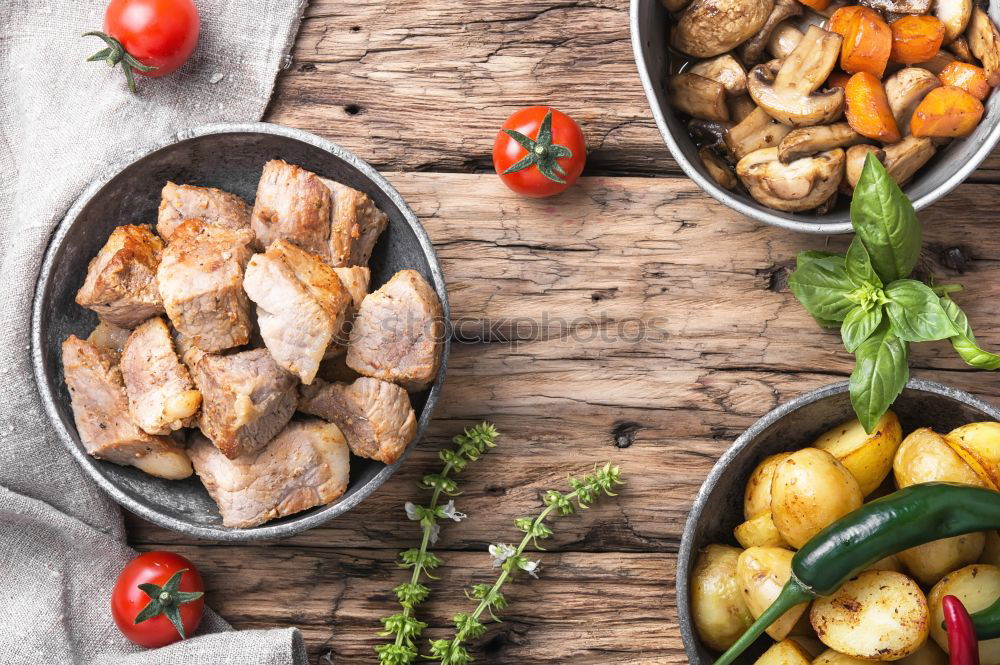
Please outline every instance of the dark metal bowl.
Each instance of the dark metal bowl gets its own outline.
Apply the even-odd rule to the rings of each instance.
[[[37,385],[48,414],[60,439],[95,481],[125,508],[163,527],[202,538],[235,541],[281,538],[315,526],[351,510],[386,481],[406,457],[406,453],[393,465],[352,457],[349,489],[337,502],[248,529],[224,528],[215,505],[196,476],[179,482],[159,479],[132,468],[99,461],[87,455],[76,431],[61,365],[61,342],[72,333],[85,338],[97,322],[95,314],[76,305],[73,297],[84,281],[89,260],[96,255],[116,225],[155,222],[161,189],[166,180],[221,188],[253,201],[263,164],[277,157],[366,192],[389,217],[389,226],[380,238],[371,257],[372,289],[382,285],[397,271],[406,268],[416,269],[434,286],[448,322],[449,310],[444,281],[430,239],[399,193],[369,165],[341,147],[306,132],[265,123],[212,125],[185,131],[109,170],[106,178],[92,184],[72,206],[50,240],[36,289],[33,312],[32,353]],[[410,396],[419,418],[417,440],[426,430],[445,375],[450,341],[445,337],[440,372],[429,390]]]
[[[733,209],[758,221],[795,231],[820,234],[851,233],[848,206],[842,201],[838,208],[825,216],[811,213],[786,213],[765,207],[743,192],[725,190],[709,176],[697,154],[697,149],[684,124],[669,105],[664,83],[670,66],[668,51],[668,13],[659,0],[631,0],[630,27],[634,56],[652,113],[663,139],[675,159],[687,176],[712,197]],[[954,189],[979,166],[1000,140],[1000,94],[992,94],[985,103],[986,112],[981,123],[969,137],[955,140],[935,155],[903,189],[918,210],[925,208]],[[1000,3],[991,3],[988,12],[995,22],[1000,22]]]
[[[720,458],[701,487],[685,525],[677,565],[676,590],[680,629],[690,665],[711,665],[716,656],[701,644],[695,632],[691,614],[689,580],[698,552],[707,545],[714,543],[736,544],[732,531],[743,519],[743,490],[752,471],[763,458],[782,451],[796,450],[809,445],[820,435],[837,424],[855,417],[850,403],[847,382],[841,382],[812,391],[774,409],[747,429]],[[931,427],[941,433],[971,422],[1000,420],[1000,410],[965,392],[933,382],[913,379],[893,407],[902,422],[904,435],[920,427]],[[764,651],[771,640],[764,635],[736,663],[749,665]]]

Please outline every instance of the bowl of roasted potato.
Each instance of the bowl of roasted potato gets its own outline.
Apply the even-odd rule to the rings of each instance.
[[[963,0],[631,0],[631,28],[634,53],[652,113],[664,140],[681,169],[711,196],[735,210],[763,222],[805,233],[850,233],[849,202],[867,153],[874,153],[918,209],[926,207],[961,183],[983,161],[1000,139],[1000,96],[991,93],[1000,82],[1000,7]]]
[[[790,576],[794,553],[824,528],[867,503],[901,488],[932,482],[959,483],[996,490],[1000,487],[1000,410],[967,393],[932,382],[912,379],[893,407],[869,434],[854,417],[846,381],[804,395],[768,413],[739,437],[715,465],[698,494],[686,524],[678,558],[677,587],[678,616],[689,661],[693,665],[710,665],[770,606]],[[750,665],[850,665],[868,662],[947,663],[947,636],[942,627],[942,597],[953,594],[972,612],[984,609],[1000,597],[1000,537],[995,530],[936,540],[885,558],[845,583],[834,593],[796,606],[785,613],[735,662]],[[1000,639],[980,643],[981,665],[1000,665]]]

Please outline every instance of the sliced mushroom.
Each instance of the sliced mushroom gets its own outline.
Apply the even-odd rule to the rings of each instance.
[[[757,33],[741,45],[737,50],[740,58],[746,66],[752,66],[759,63],[772,34],[782,22],[794,16],[800,16],[803,12],[801,3],[796,0],[775,0],[774,6],[767,20]]]
[[[716,149],[728,152],[728,148],[725,143],[725,137],[727,133],[732,127],[732,123],[726,122],[709,121],[695,118],[688,122],[688,129],[689,133],[697,145],[703,147],[707,146]]]
[[[978,7],[974,7],[967,28],[966,35],[972,54],[981,62],[987,78],[988,83],[992,86],[1000,85],[1000,34],[987,13]]]
[[[855,187],[859,180],[867,152],[874,152],[884,165],[889,176],[900,186],[905,185],[921,167],[925,165],[936,152],[932,139],[907,136],[900,142],[880,149],[870,145],[856,145],[847,150],[847,161],[845,173],[846,179],[851,188]]]
[[[944,45],[949,44],[960,37],[966,29],[972,13],[973,5],[972,0],[934,0],[932,10],[934,15],[943,23],[945,30]]]
[[[842,115],[844,103],[844,90],[840,88],[818,91],[830,74],[839,59],[842,39],[839,34],[828,32],[813,25],[808,30],[799,44],[790,55],[781,62],[777,72],[774,62],[758,65],[751,70],[748,79],[748,91],[756,103],[778,121],[789,126],[800,127],[833,122]]]
[[[775,147],[792,129],[776,121],[766,112],[762,109],[756,108],[749,116],[729,130],[725,137],[725,144],[738,161],[747,155],[762,148]]]
[[[828,125],[821,125],[794,129],[784,137],[778,147],[779,160],[783,163],[787,164],[798,159],[836,148],[845,148],[863,142],[865,138],[853,130],[847,122],[841,122]]]
[[[940,50],[931,59],[922,63],[916,63],[918,67],[925,69],[936,75],[940,73],[947,65],[957,60],[952,54],[944,50]]]
[[[860,0],[861,5],[886,13],[907,14],[915,14],[919,15],[926,14],[930,10],[931,0]]]
[[[887,78],[884,85],[889,104],[898,127],[903,134],[908,134],[910,119],[917,106],[930,91],[940,86],[941,82],[933,73],[921,67],[905,67]]]
[[[661,3],[666,10],[672,14],[683,10],[688,4],[689,0],[661,0]]]
[[[731,97],[726,101],[729,108],[730,120],[736,123],[741,122],[758,108],[749,95],[745,94],[740,96]]]
[[[690,72],[671,76],[668,80],[667,86],[671,105],[690,116],[707,120],[718,121],[728,121],[729,117],[725,99],[725,89],[722,84]]]
[[[949,52],[955,56],[959,61],[967,63],[973,63],[974,59],[967,39],[963,36],[959,36],[947,46]]]
[[[774,0],[693,0],[680,17],[672,34],[672,45],[681,52],[695,57],[706,58],[726,53],[756,34],[765,23],[773,8]]]
[[[843,183],[844,187],[842,188],[845,193],[850,194],[860,178],[863,167],[868,153],[874,153],[877,159],[884,165],[885,163],[885,152],[883,148],[868,144],[853,145],[846,151],[845,164],[845,170]]]
[[[813,157],[800,159],[786,165],[778,161],[778,148],[765,148],[754,152],[741,159],[736,168],[737,175],[754,199],[771,208],[788,212],[798,212],[814,209],[822,205],[836,192],[844,171],[845,153],[841,148],[821,153]]]
[[[709,60],[702,61],[690,67],[687,71],[720,83],[729,95],[739,95],[746,92],[746,72],[743,66],[729,53]]]
[[[782,23],[776,27],[770,36],[767,45],[767,51],[776,58],[783,59],[787,57],[798,45],[804,36],[801,30],[790,23]]]
[[[699,156],[703,164],[711,177],[722,187],[729,190],[735,188],[737,181],[735,175],[729,165],[708,147],[704,147],[699,150]]]

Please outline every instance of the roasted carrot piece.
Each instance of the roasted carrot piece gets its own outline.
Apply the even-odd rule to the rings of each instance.
[[[846,108],[845,117],[853,130],[866,137],[878,140],[886,144],[891,144],[899,141],[901,136],[881,81],[874,75],[868,72],[858,72],[851,77],[845,88]]]
[[[890,23],[892,42],[890,56],[891,61],[901,64],[913,64],[930,60],[940,50],[945,34],[945,26],[937,17],[912,15],[903,17]]]
[[[828,23],[828,30],[840,34],[843,38],[840,65],[846,73],[869,72],[880,79],[884,72],[892,47],[892,32],[879,13],[866,7],[854,6],[839,9],[832,15]]]
[[[984,108],[981,101],[960,87],[948,85],[933,90],[925,96],[915,110],[910,122],[911,132],[914,137],[952,138],[968,136],[976,127],[980,121],[984,112]]]
[[[826,88],[833,88],[837,87],[842,88],[846,88],[847,83],[852,76],[841,71],[834,71],[828,78],[824,86]]]
[[[985,99],[990,93],[991,89],[983,69],[969,63],[955,61],[945,67],[938,76],[943,85],[959,87],[981,101]]]
[[[818,12],[826,10],[829,5],[830,5],[832,0],[799,0],[800,3]]]

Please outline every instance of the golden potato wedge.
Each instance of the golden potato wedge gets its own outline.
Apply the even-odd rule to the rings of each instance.
[[[903,573],[903,566],[896,555],[891,555],[880,560],[868,568],[867,570],[885,570]]]
[[[1000,566],[1000,534],[995,530],[989,530],[984,532],[985,538],[985,543],[984,548],[977,562],[991,565]]]
[[[961,601],[970,614],[990,606],[1000,595],[1000,567],[983,564],[972,564],[948,574],[935,585],[928,596],[928,604],[930,611],[930,635],[941,649],[948,653],[947,633],[942,626],[943,616],[941,601],[945,595],[953,595]],[[979,642],[980,665],[1000,665],[1000,638]]]
[[[929,639],[914,653],[900,660],[894,662],[898,665],[948,665],[948,655],[943,651],[937,645],[933,640]]]
[[[771,486],[775,465],[792,454],[786,452],[769,456],[757,465],[750,477],[745,488],[744,497],[744,519],[748,520],[770,511],[771,495]]]
[[[772,645],[769,649],[756,660],[754,665],[809,665],[811,661],[808,653],[795,641],[790,639],[786,639]]]
[[[864,496],[868,496],[884,481],[892,468],[894,455],[902,439],[902,430],[898,418],[894,412],[888,411],[879,420],[872,434],[867,434],[860,422],[856,419],[842,423],[822,435],[813,443],[813,447],[827,451],[850,471],[858,481]]]
[[[741,550],[731,546],[712,544],[701,551],[695,563],[691,581],[691,607],[696,631],[704,644],[711,649],[721,651],[727,650],[754,620],[746,606],[736,578],[736,570]]]
[[[789,546],[781,536],[773,522],[771,514],[769,511],[738,525],[734,530],[734,536],[743,548],[758,547],[781,547],[788,548]]]
[[[781,460],[775,467],[771,489],[771,510],[774,523],[782,537],[794,548],[801,548],[811,537],[836,520],[861,506],[863,501],[861,489],[855,477],[828,452],[814,448],[804,448]]]
[[[893,461],[893,473],[898,487],[903,488],[914,484],[937,481],[962,483],[984,487],[984,482],[979,476],[948,443],[944,437],[928,428],[921,428],[913,432],[900,444]]]
[[[984,482],[987,487],[996,490],[1000,489],[1000,423],[994,422],[982,422],[969,424],[956,429],[945,436],[947,442],[972,468]]]
[[[812,661],[812,665],[866,665],[871,662],[841,653],[833,649],[828,649]]]
[[[929,587],[936,583],[949,572],[975,562],[979,559],[984,549],[986,537],[981,531],[954,537],[937,540],[901,552],[896,555],[907,571],[923,585]]]
[[[745,605],[756,620],[773,602],[791,575],[791,561],[794,554],[789,550],[773,547],[754,547],[741,552],[737,564],[736,577]],[[777,641],[784,640],[808,607],[809,602],[793,606],[766,630],[768,635]]]
[[[905,575],[890,571],[865,571],[843,585],[834,595],[815,600],[810,612],[810,620],[820,639],[829,647],[843,654],[865,660],[896,660],[915,653],[927,638],[929,625],[929,614],[927,600],[917,583]]]

